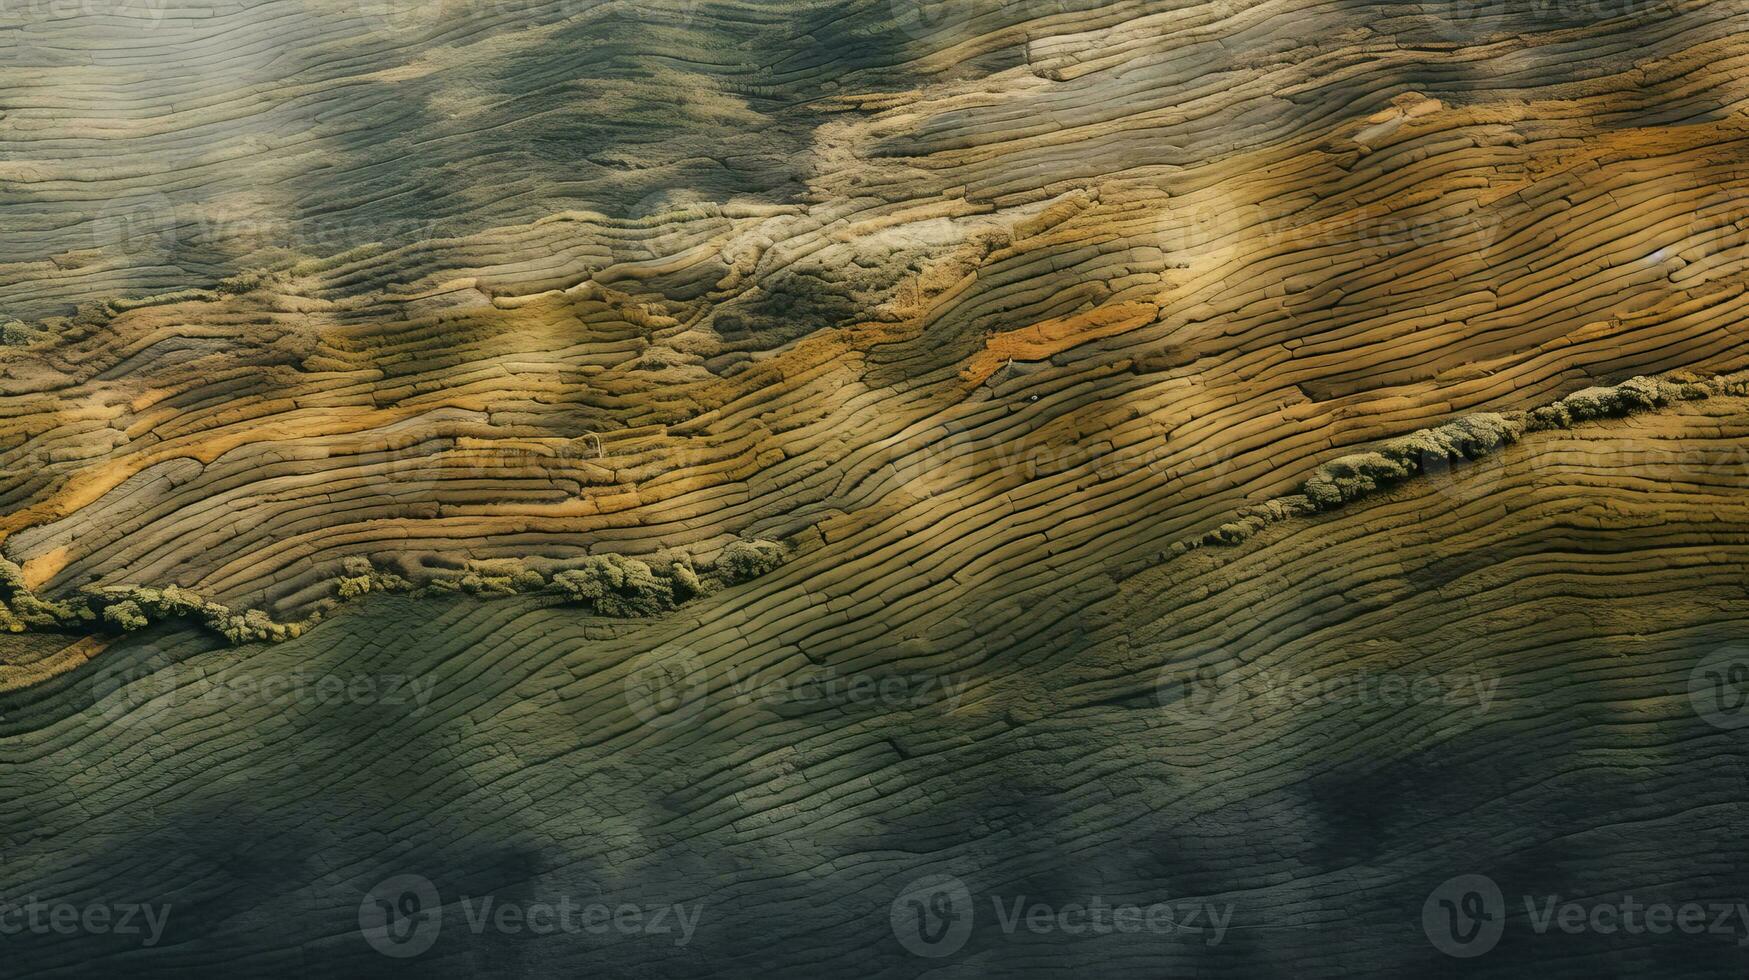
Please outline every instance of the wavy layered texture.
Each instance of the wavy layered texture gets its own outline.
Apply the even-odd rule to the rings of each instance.
[[[1489,873],[1511,891],[1711,901],[1749,889],[1731,852],[1742,744],[1696,715],[1685,685],[1702,659],[1736,640],[1749,502],[1744,400],[1748,14],[1725,2],[1512,9],[1411,3],[1001,4],[440,5],[437,13],[281,1],[199,14],[169,6],[29,19],[12,35],[34,61],[0,69],[3,205],[21,230],[0,247],[0,548],[31,596],[71,602],[85,590],[180,589],[281,622],[325,618],[282,643],[231,648],[184,621],[64,623],[0,639],[7,877],[57,895],[161,896],[185,909],[164,946],[26,941],[22,969],[373,969],[389,963],[356,934],[359,902],[386,876],[419,873],[449,894],[593,895],[707,907],[691,946],[446,933],[420,963],[444,974],[603,966],[623,975],[1159,973],[1342,975],[1449,971],[1711,975],[1734,950],[1594,935],[1568,941],[1510,931],[1499,953],[1462,965],[1430,944],[1419,919],[1429,891],[1457,873]],[[543,595],[374,596],[335,612],[336,582],[369,563],[402,582],[446,581],[498,562],[550,572],[629,559],[711,566],[743,540],[784,542],[785,564],[631,622]],[[1201,900],[1234,907],[1224,940],[1006,935],[988,917],[990,895],[1055,902]],[[887,915],[910,881],[951,873],[977,894],[983,918],[951,960],[912,956]],[[423,682],[419,707],[235,695],[233,682],[301,675]],[[1308,700],[1294,686],[1355,677],[1429,679],[1452,698]],[[793,683],[822,676],[903,682],[900,700],[793,696]]]

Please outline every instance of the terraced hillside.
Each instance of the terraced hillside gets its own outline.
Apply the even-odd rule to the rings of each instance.
[[[0,932],[10,975],[332,973],[876,976],[1735,976],[1749,948],[1745,562],[1749,557],[1749,83],[1749,8],[1734,2],[1615,0],[1538,4],[1279,2],[584,3],[577,0],[56,4],[0,13],[0,216],[0,817]]]

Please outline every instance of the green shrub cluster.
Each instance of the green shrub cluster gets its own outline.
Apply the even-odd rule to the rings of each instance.
[[[1372,449],[1339,457],[1316,468],[1295,494],[1243,510],[1238,518],[1186,543],[1188,547],[1239,544],[1274,521],[1335,508],[1433,468],[1462,464],[1502,450],[1529,433],[1569,428],[1584,421],[1627,416],[1680,401],[1704,399],[1716,395],[1749,395],[1749,376],[1735,375],[1700,381],[1683,378],[1634,377],[1614,386],[1587,388],[1528,412],[1478,413],[1387,441]]]
[[[329,582],[333,595],[321,601],[311,615],[302,621],[279,622],[260,609],[237,611],[181,587],[109,586],[88,588],[66,600],[43,600],[28,587],[19,566],[0,557],[0,628],[14,633],[30,629],[85,631],[97,629],[131,632],[163,621],[191,619],[234,643],[279,642],[299,636],[341,602],[372,594],[411,593],[423,595],[468,594],[485,598],[527,594],[553,594],[569,602],[589,605],[599,615],[618,617],[647,616],[670,610],[686,601],[746,581],[780,565],[788,555],[782,545],[769,541],[736,541],[701,571],[684,553],[666,552],[655,556],[655,564],[615,554],[594,555],[547,578],[518,559],[477,560],[458,572],[438,572],[417,588],[405,578],[378,568],[367,558],[353,555],[342,560],[341,574]]]
[[[775,541],[756,540],[732,542],[708,565],[701,570],[687,556],[670,553],[659,555],[654,565],[638,559],[612,554],[591,556],[579,566],[558,572],[553,579],[552,587],[573,602],[591,604],[600,615],[627,617],[650,615],[674,608],[681,602],[751,580],[781,565],[788,558],[785,548]]]
[[[342,575],[334,581],[336,596],[342,599],[350,599],[373,593],[406,591],[410,584],[403,578],[378,570],[369,559],[361,556],[348,556],[342,560]]]
[[[611,554],[589,557],[581,567],[561,571],[553,577],[553,588],[572,602],[591,604],[602,615],[624,617],[649,615],[673,608],[675,604],[674,585],[668,576],[660,574],[644,561]]]
[[[1522,414],[1507,415],[1479,413],[1388,441],[1373,450],[1344,456],[1319,466],[1301,487],[1301,493],[1318,509],[1330,509],[1422,472],[1429,467],[1474,460],[1513,443],[1527,431],[1526,420]]]
[[[0,627],[10,632],[21,632],[29,628],[54,629],[76,624],[88,624],[96,618],[79,604],[44,600],[35,595],[25,582],[21,567],[0,557]]]

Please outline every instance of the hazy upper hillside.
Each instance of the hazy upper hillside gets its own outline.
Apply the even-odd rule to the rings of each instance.
[[[1615,0],[1503,10],[1492,4],[1284,0],[1269,4],[1047,0],[800,0],[782,3],[699,0],[443,0],[406,6],[381,0],[267,0],[246,4],[156,0],[26,0],[0,13],[0,320],[64,314],[84,300],[206,285],[244,268],[330,255],[361,243],[421,241],[581,208],[615,216],[647,214],[679,201],[819,202],[851,195],[996,197],[1053,180],[1084,180],[1149,166],[1184,167],[1294,136],[1379,94],[1411,89],[1451,102],[1617,72],[1639,56],[1727,31],[1728,5]],[[922,110],[859,158],[822,143],[817,130],[846,111],[865,113],[898,103],[860,98],[1018,70],[1032,81],[992,83],[1008,94]],[[1072,152],[1004,151],[1005,166],[968,175],[951,156],[996,134],[1043,133],[1124,117],[1136,120],[1122,135],[1081,142]],[[1608,44],[1451,50],[1512,32],[1547,32],[1621,20]],[[1667,120],[1698,118],[1710,110],[1669,91],[1641,110]],[[917,161],[902,183],[861,182],[869,156]]]
[[[82,298],[200,284],[286,254],[323,256],[371,241],[406,242],[583,207],[618,215],[651,210],[665,199],[791,199],[800,193],[810,131],[820,117],[804,105],[837,88],[856,64],[893,65],[906,38],[884,19],[886,6],[861,12],[819,3],[732,5],[692,0],[601,2],[594,0],[440,0],[411,6],[337,0],[269,0],[246,4],[151,0],[32,1],[0,10],[0,203],[7,233],[0,235],[0,312],[26,318],[65,311]]]

